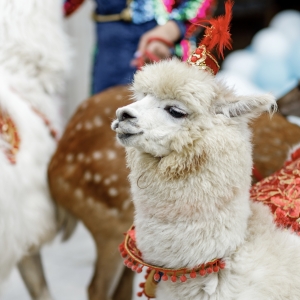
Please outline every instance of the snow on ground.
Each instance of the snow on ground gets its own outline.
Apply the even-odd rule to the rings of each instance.
[[[87,293],[87,288],[92,277],[94,268],[94,262],[96,258],[96,251],[92,237],[82,223],[79,223],[74,233],[68,241],[62,243],[59,236],[50,244],[45,246],[42,251],[44,268],[49,287],[54,300],[88,300]],[[29,295],[17,269],[14,269],[4,287],[3,292],[0,297],[1,300],[31,300]],[[135,280],[134,287],[134,295],[132,300],[143,300],[148,299],[145,297],[137,298],[136,293],[141,290],[138,286],[139,283],[144,281],[144,274],[140,274]]]
[[[79,223],[73,236],[67,242],[61,242],[59,235],[50,245],[45,246],[42,252],[44,267],[47,279],[52,295],[55,300],[88,300],[87,293],[87,287],[93,274],[94,264],[96,253],[94,243],[90,234],[81,223]],[[14,269],[12,273],[4,287],[3,293],[0,298],[3,300],[31,300],[29,295],[17,269]]]

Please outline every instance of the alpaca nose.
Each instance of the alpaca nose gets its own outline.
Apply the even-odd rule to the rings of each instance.
[[[136,118],[136,113],[133,109],[126,107],[122,107],[124,108],[119,108],[116,113],[117,115],[117,117],[120,122],[123,121],[130,119],[132,119]]]

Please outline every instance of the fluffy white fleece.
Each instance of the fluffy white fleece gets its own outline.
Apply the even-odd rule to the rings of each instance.
[[[247,122],[263,111],[270,110],[277,104],[271,95],[249,96],[239,96],[207,72],[196,69],[176,60],[170,60],[147,66],[135,76],[133,87],[137,101],[117,110],[117,118],[112,124],[120,143],[126,147],[128,164],[131,171],[129,176],[135,208],[135,220],[137,244],[143,255],[145,261],[154,265],[177,269],[184,267],[192,268],[215,258],[223,258],[227,267],[219,272],[188,280],[184,283],[167,281],[158,283],[157,300],[207,300],[270,300],[299,300],[300,290],[300,237],[276,227],[269,209],[261,204],[249,202],[249,193],[251,179],[252,157],[251,134]],[[186,114],[181,119],[171,115],[170,109]]]
[[[21,140],[19,152],[16,157],[17,162],[14,166],[9,162],[3,151],[3,140],[0,145],[0,283],[8,275],[12,267],[25,255],[38,249],[46,242],[53,238],[56,230],[54,207],[48,191],[47,178],[47,169],[48,163],[56,147],[56,143],[44,121],[32,108],[44,114],[58,134],[62,131],[60,119],[60,100],[69,64],[69,59],[67,39],[63,27],[62,4],[60,0],[28,0],[24,1],[14,0],[1,0],[0,6],[0,110],[7,112],[16,125]]]

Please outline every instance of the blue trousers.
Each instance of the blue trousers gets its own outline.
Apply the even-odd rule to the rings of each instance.
[[[92,95],[100,92],[107,88],[117,85],[131,83],[136,69],[130,65],[130,61],[134,58],[134,54],[137,48],[139,40],[142,34],[156,26],[157,22],[155,20],[140,24],[135,24],[128,22],[120,21],[96,23],[97,43],[94,59],[92,79]]]

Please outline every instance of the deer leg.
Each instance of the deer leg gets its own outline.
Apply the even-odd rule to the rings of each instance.
[[[45,277],[43,269],[41,257],[39,252],[32,255],[24,257],[19,263],[18,266],[19,271],[24,282],[33,300],[51,300],[53,299],[50,294]]]
[[[127,272],[124,272],[125,267],[122,259],[118,251],[118,247],[120,243],[120,239],[115,239],[111,238],[103,241],[103,243],[97,243],[97,261],[95,266],[95,270],[93,278],[89,286],[88,293],[89,291],[89,300],[130,300],[132,292],[132,281],[128,280],[129,282],[127,287],[122,286],[118,289],[122,277]]]
[[[56,223],[58,231],[62,231],[62,241],[64,241],[68,240],[75,230],[78,222],[77,218],[74,216],[67,210],[63,207],[57,204],[56,205]]]
[[[130,269],[126,267],[125,267],[122,275],[113,297],[113,300],[131,300],[132,298],[133,286],[133,282],[134,272]]]

